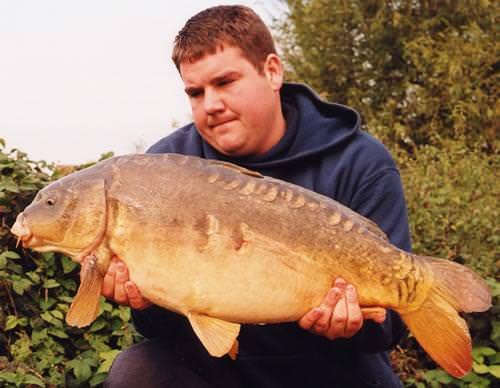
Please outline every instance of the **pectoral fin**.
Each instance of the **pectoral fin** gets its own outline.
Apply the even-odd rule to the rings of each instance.
[[[81,273],[81,280],[79,288],[75,297],[66,316],[66,321],[70,326],[83,327],[92,323],[97,316],[103,279],[103,275],[98,271],[97,258],[94,256],[87,256],[82,264]]]
[[[231,358],[235,357],[235,351],[237,348],[237,338],[240,328],[240,324],[232,323],[204,315],[189,313],[187,316],[196,334],[209,353],[213,356],[220,357],[230,352],[231,352]]]

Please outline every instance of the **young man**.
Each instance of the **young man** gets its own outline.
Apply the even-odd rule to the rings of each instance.
[[[266,175],[289,181],[333,198],[374,221],[386,232],[392,243],[408,251],[410,247],[405,204],[399,174],[393,161],[383,146],[361,130],[359,115],[351,108],[322,101],[306,85],[283,84],[283,67],[269,31],[260,18],[251,9],[241,6],[221,6],[208,9],[189,19],[176,38],[173,56],[191,103],[194,122],[165,137],[149,149],[150,153],[171,152],[233,162]],[[209,356],[196,337],[185,318],[155,306],[141,297],[139,290],[128,278],[127,268],[118,260],[114,260],[105,278],[102,294],[120,303],[132,306],[135,326],[147,339],[125,351],[116,359],[105,385],[112,387],[142,386],[151,387],[288,387],[301,386],[324,387],[397,387],[401,384],[393,372],[386,353],[399,339],[404,327],[396,313],[390,311],[372,321],[363,320],[355,289],[341,278],[337,280],[320,305],[306,314],[298,323],[267,325],[244,325],[239,336],[239,354],[235,362],[226,356],[220,359]]]

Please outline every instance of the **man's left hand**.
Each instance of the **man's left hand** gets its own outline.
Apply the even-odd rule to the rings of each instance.
[[[349,338],[355,335],[359,331],[363,324],[363,313],[359,304],[357,292],[353,285],[349,284],[342,278],[338,278],[321,303],[319,307],[312,309],[299,320],[299,326],[316,334],[324,336],[330,339],[341,338]],[[385,314],[378,314],[377,318],[373,318],[376,322],[381,323],[385,320]]]

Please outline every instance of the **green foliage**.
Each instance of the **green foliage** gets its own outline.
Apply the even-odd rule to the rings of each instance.
[[[55,167],[42,162],[31,162],[24,153],[14,150],[6,153],[4,143],[0,140],[0,215],[2,219],[0,232],[0,387],[20,387],[31,386],[50,387],[61,386],[76,387],[95,386],[102,382],[114,358],[122,348],[130,346],[137,336],[130,324],[130,313],[128,308],[115,306],[101,299],[99,316],[89,328],[81,329],[71,328],[63,320],[78,286],[79,279],[77,265],[65,256],[51,253],[38,254],[15,246],[16,242],[8,229],[14,223],[16,215],[32,200],[37,191],[59,175],[53,174]]]
[[[500,186],[496,177],[500,160],[499,155],[487,155],[478,150],[472,150],[459,141],[446,141],[440,147],[430,146],[422,146],[414,156],[403,152],[396,154],[399,163],[409,209],[413,240],[413,247],[416,252],[430,254],[459,261],[473,268],[484,276],[495,277],[497,255],[500,239],[498,199],[500,195]]]
[[[498,281],[499,259],[498,247],[500,240],[498,199],[500,195],[500,183],[496,177],[500,162],[498,154],[488,155],[478,149],[471,149],[465,145],[463,141],[443,141],[440,147],[432,146],[421,146],[413,156],[398,148],[393,151],[399,162],[407,199],[414,250],[418,253],[446,258],[459,262],[479,272],[487,280],[493,295],[493,307],[485,313],[471,314],[466,317],[472,334],[474,345],[473,356],[474,360],[473,371],[461,380],[454,379],[443,371],[438,369],[432,369],[404,381],[409,386],[439,386],[443,384],[460,387],[464,386],[487,387],[497,379],[500,366],[500,285]],[[434,364],[421,352],[419,356],[422,367],[431,368]],[[414,341],[408,341],[407,345],[412,348],[417,346]]]
[[[495,142],[499,111],[498,98],[499,69],[497,36],[499,12],[498,2],[483,0],[453,1],[423,1],[405,0],[391,1],[369,0],[288,0],[289,14],[277,27],[280,41],[291,79],[308,83],[330,100],[353,106],[362,113],[367,127],[385,142],[398,142],[402,144],[421,144],[434,143],[440,139],[462,136],[468,141],[482,141],[492,148]]]

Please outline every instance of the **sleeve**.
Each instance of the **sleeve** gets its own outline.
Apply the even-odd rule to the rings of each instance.
[[[387,235],[392,244],[406,251],[411,251],[411,245],[406,204],[399,173],[395,167],[383,170],[361,185],[353,197],[350,207],[357,212],[375,222]],[[388,310],[387,318],[383,324],[378,324],[372,321],[367,321],[359,332],[353,338],[355,346],[366,352],[378,352],[388,350],[397,344],[405,332],[405,327],[399,315],[392,310]]]

